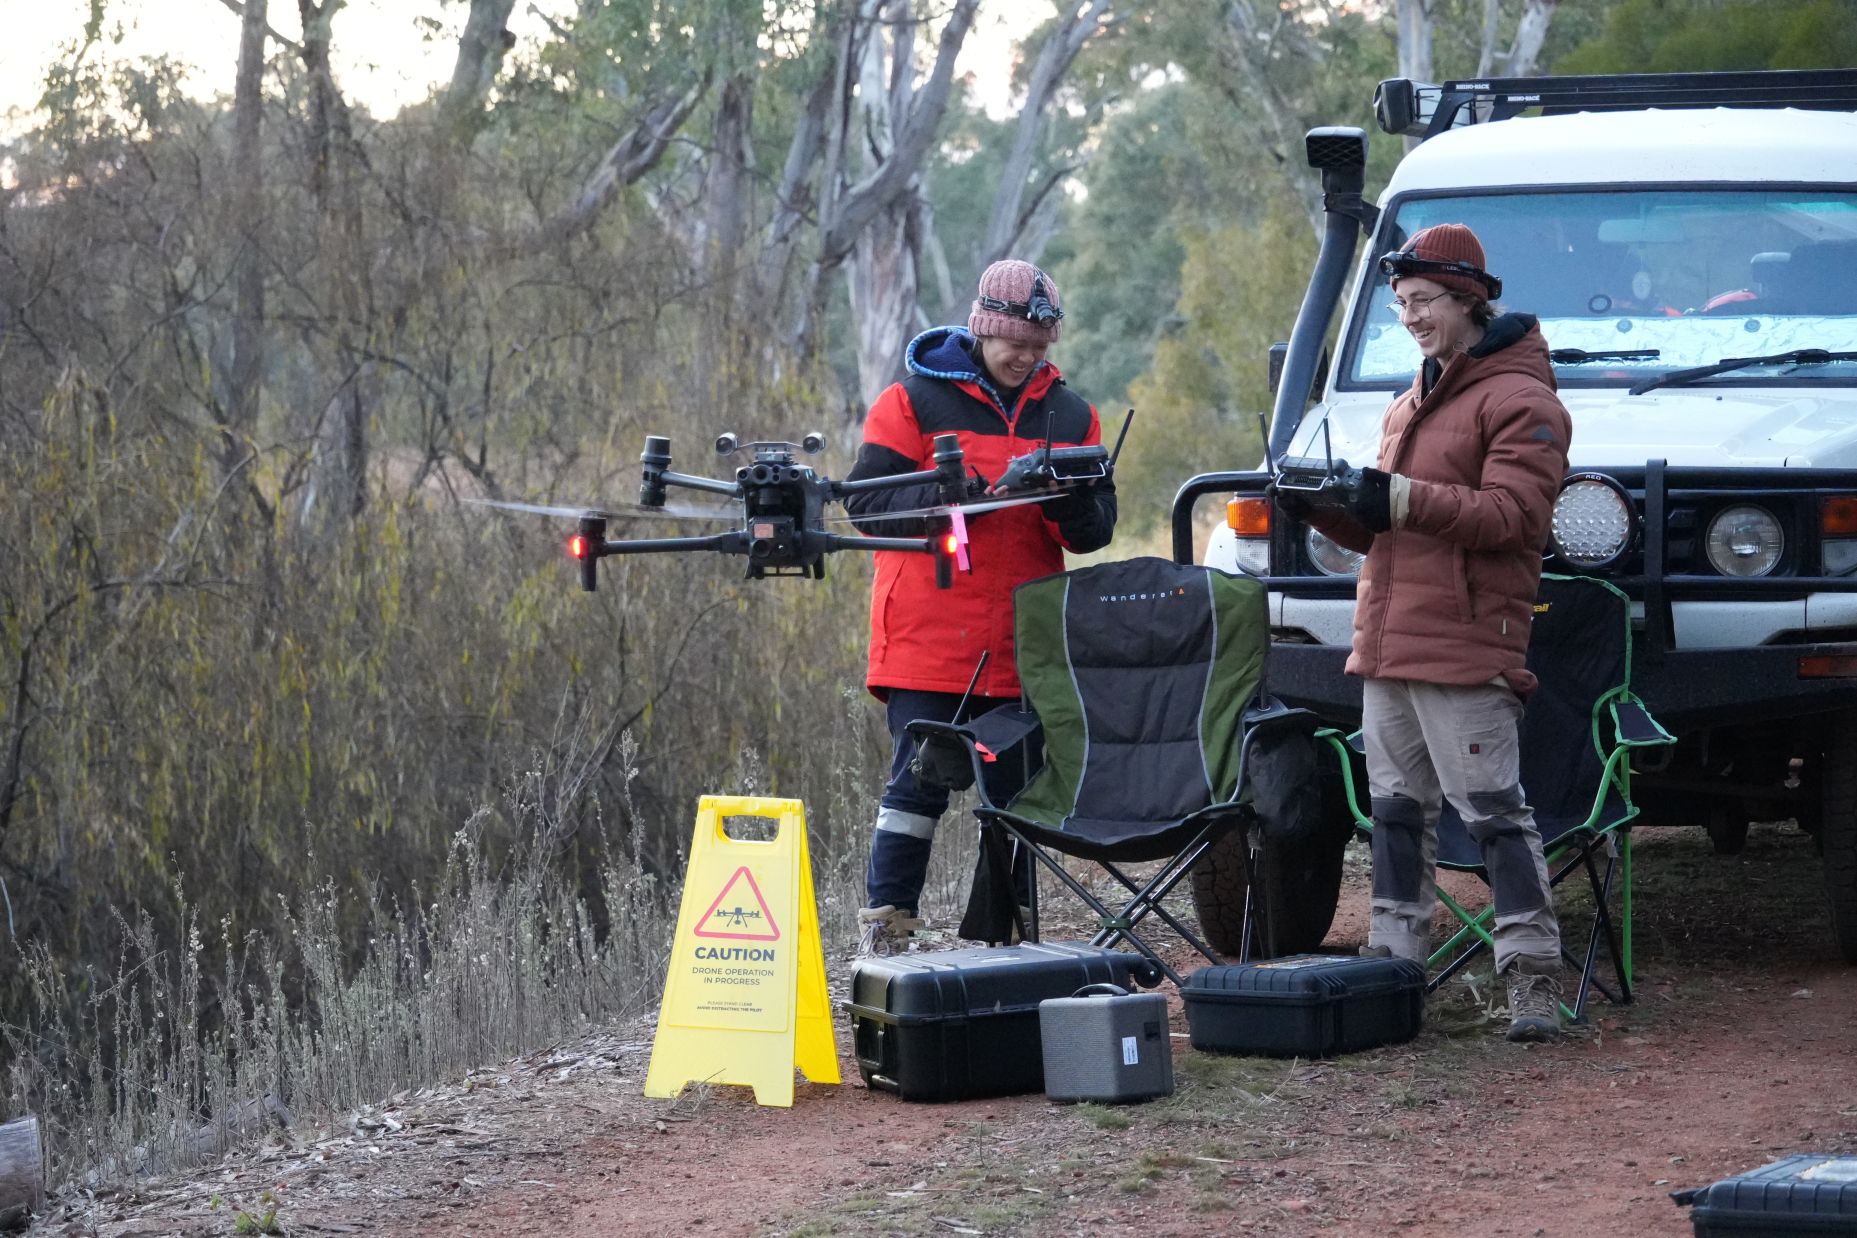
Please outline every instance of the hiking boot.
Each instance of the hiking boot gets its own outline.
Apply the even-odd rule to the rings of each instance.
[[[908,952],[913,934],[925,927],[925,921],[913,914],[890,905],[861,908],[857,914],[861,929],[858,953],[860,957],[875,957],[899,954]]]
[[[1393,958],[1393,952],[1390,947],[1383,945],[1366,944],[1359,947],[1358,953],[1359,957],[1374,958]]]
[[[1554,1042],[1561,1038],[1560,1007],[1561,988],[1556,968],[1552,973],[1528,969],[1519,962],[1510,965],[1502,974],[1508,985],[1510,1022],[1506,1037],[1511,1042]]]

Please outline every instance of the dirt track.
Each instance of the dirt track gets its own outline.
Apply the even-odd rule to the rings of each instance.
[[[268,1188],[285,1233],[848,1234],[1207,1234],[1216,1233],[1689,1234],[1689,1218],[1666,1195],[1798,1151],[1857,1152],[1857,973],[1832,955],[1810,843],[1788,828],[1758,829],[1742,858],[1712,857],[1699,831],[1645,832],[1639,854],[1639,1002],[1624,1009],[1598,1004],[1594,1024],[1552,1048],[1508,1046],[1468,988],[1438,997],[1417,1042],[1328,1062],[1291,1063],[1196,1054],[1176,1042],[1177,1095],[1136,1108],[1056,1107],[1037,1096],[950,1105],[911,1105],[864,1089],[848,1056],[843,1087],[803,1085],[792,1110],[762,1110],[737,1088],[652,1103],[640,1095],[650,1027],[592,1040],[473,1077],[473,1085],[408,1097],[324,1144],[270,1149],[145,1195],[103,1200],[88,1216],[101,1234],[229,1233],[234,1210],[253,1211]],[[1364,891],[1350,888],[1331,945],[1360,941]]]

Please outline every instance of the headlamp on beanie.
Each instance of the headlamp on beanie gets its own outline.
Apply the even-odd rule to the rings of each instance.
[[[1065,311],[1051,302],[1042,275],[1034,277],[1033,285],[1027,300],[1023,302],[1011,302],[983,295],[979,297],[977,303],[982,309],[1024,319],[1043,327],[1049,327],[1062,320]]]
[[[1501,297],[1502,284],[1500,279],[1467,262],[1426,259],[1404,250],[1389,253],[1379,258],[1379,270],[1389,278],[1451,276],[1473,280],[1486,290],[1486,299],[1493,301]]]

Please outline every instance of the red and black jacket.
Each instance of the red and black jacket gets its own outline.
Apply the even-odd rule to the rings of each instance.
[[[877,552],[867,686],[881,698],[892,688],[961,693],[966,690],[983,651],[992,653],[975,694],[1003,698],[1019,694],[1013,646],[1012,589],[1027,580],[1064,570],[1064,549],[1083,554],[1104,547],[1112,536],[1117,510],[1113,483],[1107,479],[1090,488],[1043,503],[985,512],[969,518],[971,573],[956,572],[952,589],[936,590],[933,555],[897,551]],[[989,480],[999,478],[1010,460],[1050,441],[1058,445],[1092,445],[1101,442],[1100,423],[1094,407],[1066,387],[1056,367],[1042,363],[1008,406],[978,361],[975,337],[960,328],[942,327],[921,334],[906,349],[907,379],[886,389],[869,411],[852,480],[901,474],[933,468],[933,438],[941,433],[957,433],[968,469]],[[874,536],[918,537],[931,532],[926,517],[902,515],[940,502],[935,484],[858,493],[845,502],[861,531]]]

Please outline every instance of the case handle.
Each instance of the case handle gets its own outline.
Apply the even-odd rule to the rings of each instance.
[[[1079,988],[1072,994],[1072,998],[1096,996],[1129,996],[1129,991],[1120,985],[1108,982],[1097,982]]]

